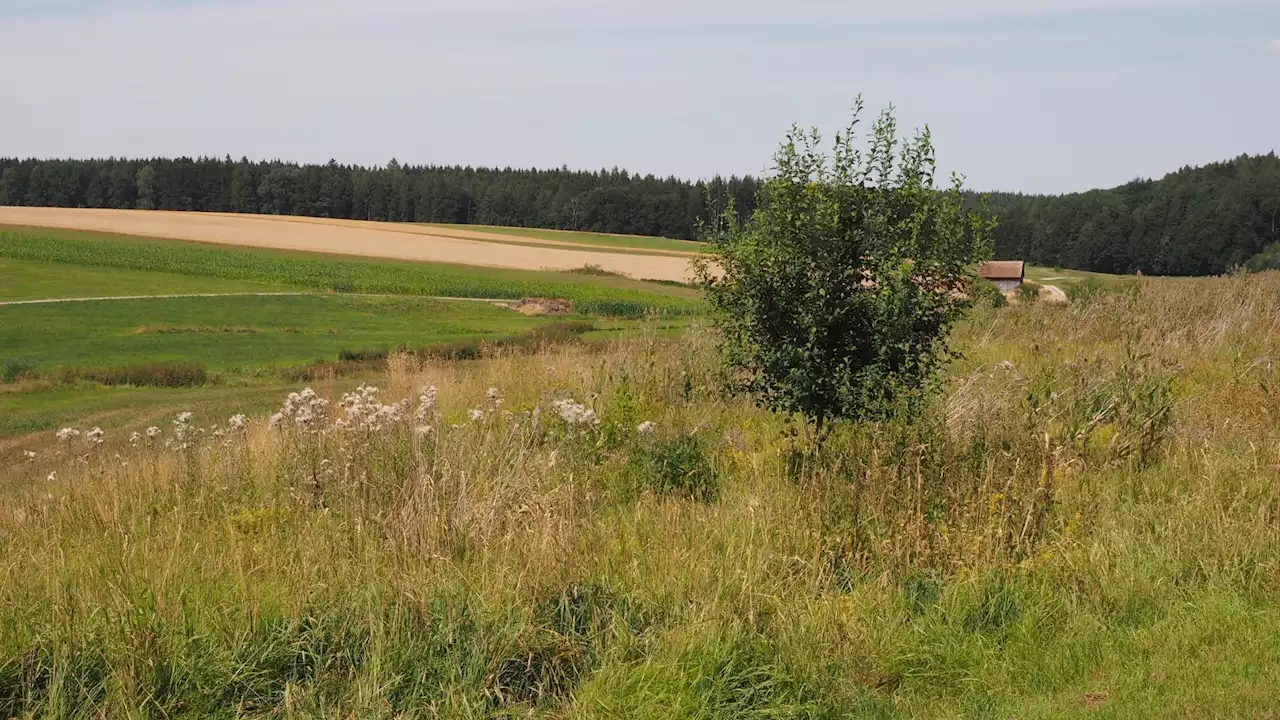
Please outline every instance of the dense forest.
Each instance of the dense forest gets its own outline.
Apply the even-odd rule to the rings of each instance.
[[[384,167],[369,168],[337,164],[302,165],[280,162],[233,161],[230,157],[193,159],[23,160],[0,158],[0,205],[16,205],[238,212],[394,221],[522,226],[695,239],[699,218],[715,214],[731,197],[743,214],[753,209],[758,182],[752,177],[720,179],[699,183],[635,175],[617,169],[594,172],[407,166],[393,160]]]
[[[754,209],[758,181],[751,177],[692,182],[635,175],[622,171],[525,170],[401,165],[393,160],[384,167],[237,161],[227,158],[130,160],[25,160],[0,158],[0,204],[20,205],[246,212],[395,221],[504,225],[692,238],[697,236],[699,219],[713,215],[731,199],[744,217]],[[1273,153],[1176,171],[1159,180],[1138,180],[1117,188],[1056,196],[997,193],[990,196],[990,208],[1001,220],[996,232],[996,257],[1026,259],[1036,264],[1105,272],[1159,275],[1216,275],[1240,266],[1280,267],[1280,159]]]
[[[1033,196],[1001,193],[990,196],[990,206],[1001,222],[996,231],[997,257],[1025,259],[1036,264],[1112,273],[1134,273],[1138,271],[1151,275],[1208,275],[1224,273],[1242,265],[1261,270],[1274,266],[1280,247],[1280,160],[1274,152],[1264,156],[1242,156],[1230,161],[1179,170],[1159,180],[1138,180],[1116,188],[1059,196]]]

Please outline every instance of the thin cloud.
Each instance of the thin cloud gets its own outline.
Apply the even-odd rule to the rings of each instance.
[[[543,18],[552,23],[577,27],[610,26],[623,23],[663,26],[693,24],[830,23],[872,23],[1037,14],[1042,13],[1240,7],[1255,5],[1260,0],[902,0],[894,4],[877,0],[791,0],[785,4],[770,0],[260,0],[216,0],[178,5],[162,0],[46,0],[45,4],[26,0],[0,0],[0,17],[5,17],[7,9],[19,11],[13,14],[65,20],[67,15],[78,14],[106,17],[196,18],[219,23],[303,22],[321,20],[392,18],[402,19],[466,15],[518,17],[525,21]]]

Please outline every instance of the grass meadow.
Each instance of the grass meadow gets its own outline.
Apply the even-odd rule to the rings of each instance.
[[[12,261],[33,261],[85,268],[152,272],[220,280],[338,292],[502,299],[533,297],[565,298],[574,301],[578,310],[587,314],[614,315],[638,315],[651,311],[670,314],[695,313],[697,292],[689,288],[605,275],[501,269],[401,261],[362,260],[311,253],[238,248],[187,242],[47,229],[0,229],[0,258]],[[45,297],[84,297],[78,287],[66,284],[64,293]],[[40,292],[55,289],[45,284]]]
[[[797,452],[782,420],[725,393],[711,335],[692,327],[676,341],[645,330],[595,346],[544,346],[462,363],[394,354],[367,378],[319,379],[311,392],[285,398],[285,387],[222,388],[216,402],[96,435],[87,416],[67,440],[42,447],[0,485],[0,716],[24,718],[906,718],[910,717],[1127,718],[1275,716],[1280,679],[1280,274],[1185,282],[1147,280],[1100,290],[1071,305],[1032,304],[974,310],[954,338],[965,354],[947,370],[945,389],[921,420],[843,427],[819,455]]]
[[[341,350],[383,349],[509,335],[552,322],[554,318],[526,316],[486,302],[446,301],[414,296],[326,295],[157,298],[0,306],[0,346],[19,349],[39,367],[77,365],[109,366],[197,358],[211,369],[220,370],[290,364],[335,358]]]

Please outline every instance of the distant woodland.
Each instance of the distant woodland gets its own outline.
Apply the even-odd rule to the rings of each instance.
[[[1253,269],[1280,269],[1280,160],[1274,152],[1264,156],[1242,156],[1232,160],[1174,172],[1157,181],[1138,180],[1116,188],[1059,196],[1036,196],[998,193],[990,196],[990,206],[1001,222],[995,233],[998,257],[1027,259],[1037,264],[1111,273],[1142,273],[1152,275],[1216,275],[1244,266]]]
[[[758,179],[748,176],[697,182],[630,174],[621,170],[582,171],[410,166],[393,161],[382,167],[238,161],[228,158],[53,160],[0,158],[0,205],[15,205],[239,212],[395,221],[523,226],[696,239],[700,220],[718,214],[731,200],[744,218],[754,210]],[[1161,275],[1216,275],[1241,267],[1280,267],[1280,159],[1273,153],[1176,171],[1159,180],[1138,180],[1116,188],[1056,196],[996,193],[989,196],[989,207],[998,217],[996,257],[1025,259],[1035,264],[1104,272]]]

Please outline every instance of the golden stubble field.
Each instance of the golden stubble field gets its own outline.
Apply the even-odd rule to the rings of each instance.
[[[573,243],[456,229],[445,229],[411,224],[320,218],[187,212],[27,207],[0,207],[0,225],[55,228],[265,248],[518,269],[570,270],[590,265],[640,279],[686,281],[692,278],[688,254],[640,250],[594,251]]]

